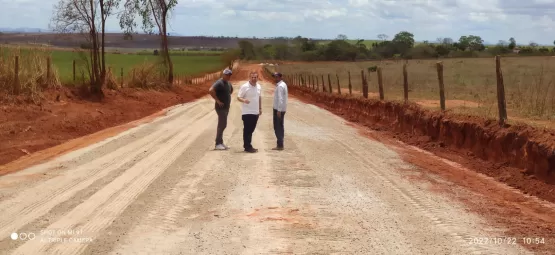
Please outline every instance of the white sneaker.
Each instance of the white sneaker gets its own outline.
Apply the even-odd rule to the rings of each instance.
[[[226,150],[226,147],[222,144],[218,144],[217,146],[216,144],[215,150]]]

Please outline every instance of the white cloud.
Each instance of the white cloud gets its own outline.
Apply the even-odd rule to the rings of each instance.
[[[412,32],[417,40],[434,40],[439,37],[450,37],[456,40],[461,36],[470,34],[479,35],[485,40],[492,43],[514,37],[518,42],[527,43],[531,41],[550,45],[555,39],[555,28],[555,0],[397,0],[244,0],[230,0],[226,1],[206,0],[179,0],[179,5],[174,11],[170,27],[177,33],[187,35],[214,35],[259,37],[280,36],[301,36],[324,38],[334,38],[339,34],[344,34],[351,38],[375,39],[378,34],[386,33],[391,39],[395,33],[404,30]],[[52,6],[59,0],[0,0],[0,27],[26,27],[47,28],[52,12]],[[119,29],[117,20],[113,17],[108,24],[111,30]]]

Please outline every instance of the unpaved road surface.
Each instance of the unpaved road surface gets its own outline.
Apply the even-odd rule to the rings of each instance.
[[[503,236],[501,230],[490,226],[481,218],[468,212],[463,206],[410,181],[404,174],[416,170],[385,145],[363,137],[338,117],[316,107],[291,99],[285,121],[285,151],[272,151],[275,141],[272,123],[272,84],[264,83],[263,112],[253,137],[253,144],[260,152],[253,154],[243,153],[240,103],[234,100],[224,139],[231,149],[227,151],[213,151],[217,117],[213,109],[213,100],[209,97],[172,108],[167,115],[103,141],[36,166],[0,178],[0,253],[4,254],[279,254],[283,253],[308,254],[517,254],[527,254],[526,250],[512,240],[503,240],[504,244],[480,243],[471,242],[472,238]],[[20,233],[20,239],[12,241],[10,233]]]

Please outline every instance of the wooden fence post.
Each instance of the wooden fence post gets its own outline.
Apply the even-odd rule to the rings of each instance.
[[[352,90],[351,75],[349,70],[348,73],[348,80],[349,94],[352,95]]]
[[[46,79],[48,83],[51,79],[51,58],[49,55],[47,58],[47,62],[46,66],[47,64]]]
[[[328,92],[326,90],[324,78],[323,74],[322,73],[321,78],[322,84],[323,92]]]
[[[445,111],[445,102],[444,85],[443,68],[443,64],[441,61],[436,63],[437,67],[437,72],[439,85],[440,99],[440,106],[442,111]]]
[[[316,80],[314,75],[311,75],[312,79],[312,87],[313,91],[316,91],[317,89]]]
[[[407,103],[408,103],[408,80],[407,65],[407,61],[405,61],[405,63],[403,65],[403,79],[404,97],[404,102]]]
[[[363,96],[364,98],[368,98],[368,86],[365,75],[364,70],[361,70],[361,75],[363,90]]]
[[[502,72],[501,68],[500,57],[498,54],[495,58],[496,64],[497,89],[498,106],[499,110],[499,122],[500,126],[504,126],[508,118],[507,119],[507,114],[505,96],[504,84]]]
[[[315,75],[315,79],[316,77],[315,82],[315,91],[319,91],[319,77]]]
[[[377,67],[378,80],[379,92],[380,100],[384,100],[384,90],[383,86],[382,71],[381,67]]]
[[[341,95],[341,88],[338,74],[336,73],[337,84],[338,94]]]
[[[15,84],[14,83],[15,88],[14,89],[16,94],[18,94],[20,93],[20,89],[19,72],[19,56],[15,56],[15,68],[14,66]]]
[[[332,93],[333,92],[332,87],[331,80],[331,76],[332,75],[328,74],[328,83],[329,93]]]
[[[120,72],[121,84],[121,88],[125,87],[124,86],[124,70],[122,66]]]
[[[76,60],[73,60],[72,66],[73,70],[73,81],[76,81]]]

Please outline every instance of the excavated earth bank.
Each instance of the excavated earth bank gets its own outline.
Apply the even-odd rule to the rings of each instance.
[[[540,130],[525,126],[510,126],[500,127],[496,121],[473,116],[464,116],[427,110],[415,104],[407,104],[352,97],[348,95],[340,95],[313,91],[308,88],[289,85],[289,91],[291,95],[303,101],[315,104],[345,118],[349,121],[358,123],[378,131],[393,132],[394,137],[406,143],[420,147],[440,155],[447,151],[456,152],[457,156],[465,158],[465,162],[469,162],[469,158],[487,162],[489,166],[484,169],[482,162],[480,169],[471,168],[530,194],[555,202],[555,130]],[[271,79],[270,75],[265,71],[266,78]]]

